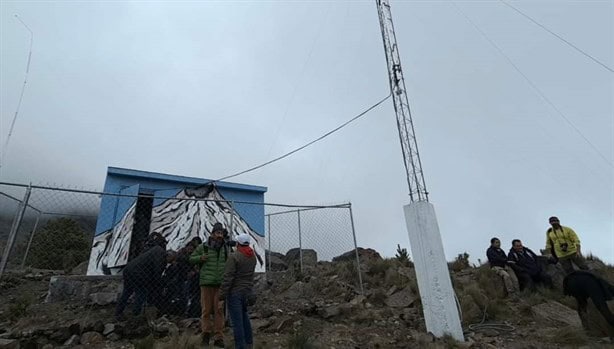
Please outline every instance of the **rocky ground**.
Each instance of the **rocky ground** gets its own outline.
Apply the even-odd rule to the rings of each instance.
[[[450,338],[436,339],[425,332],[422,310],[413,268],[409,261],[400,259],[382,259],[374,250],[361,250],[361,267],[364,284],[364,294],[359,287],[353,252],[329,262],[318,262],[314,251],[304,251],[304,263],[302,273],[296,259],[296,251],[285,256],[277,254],[272,259],[274,272],[259,276],[256,285],[258,300],[251,312],[257,348],[575,348],[610,348],[614,346],[608,337],[613,334],[592,308],[587,323],[591,331],[585,331],[575,309],[575,301],[562,295],[560,289],[553,290],[541,289],[535,293],[526,293],[517,301],[506,299],[499,279],[486,267],[471,267],[463,255],[450,265],[451,275],[459,301],[467,341],[459,343]],[[199,348],[198,320],[162,316],[153,308],[147,308],[144,316],[117,323],[112,317],[114,304],[67,301],[46,303],[50,278],[60,272],[36,270],[9,274],[0,281],[0,348],[180,348]],[[594,259],[589,261],[592,270],[614,282],[614,268]],[[557,268],[548,267],[557,284],[562,283],[562,274]],[[228,347],[232,347],[232,334],[227,329]]]

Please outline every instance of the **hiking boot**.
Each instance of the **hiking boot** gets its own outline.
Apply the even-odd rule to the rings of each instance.
[[[207,346],[209,345],[211,337],[211,334],[209,333],[202,333],[201,338],[202,336],[202,343]]]
[[[214,347],[219,348],[223,348],[225,347],[223,339],[215,339],[213,345]]]

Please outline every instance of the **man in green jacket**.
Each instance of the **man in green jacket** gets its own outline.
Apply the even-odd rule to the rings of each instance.
[[[566,273],[570,273],[574,271],[572,262],[582,270],[589,270],[581,254],[580,241],[573,229],[561,225],[559,219],[553,216],[548,219],[552,227],[547,230],[546,243],[546,249],[550,251],[553,257],[560,262]]]
[[[209,239],[204,243],[198,246],[192,254],[190,258],[191,263],[200,266],[201,305],[202,309],[201,319],[202,339],[204,344],[208,345],[213,333],[215,347],[224,347],[223,330],[225,321],[224,316],[224,304],[220,299],[220,287],[223,281],[225,264],[229,254],[229,249],[224,239],[225,229],[221,223],[215,223],[212,229]],[[211,315],[214,315],[214,324],[211,323]]]

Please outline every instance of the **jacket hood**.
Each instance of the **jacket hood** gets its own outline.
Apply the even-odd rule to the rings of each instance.
[[[250,258],[255,256],[255,253],[253,249],[249,246],[238,245],[237,248],[238,251],[247,257],[251,257]]]

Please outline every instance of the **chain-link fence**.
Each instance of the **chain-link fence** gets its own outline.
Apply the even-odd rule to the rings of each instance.
[[[148,194],[126,188],[118,193],[105,193],[68,189],[0,183],[0,277],[7,271],[29,268],[60,270],[75,275],[124,275],[124,293],[118,302],[124,305],[131,293],[135,293],[136,308],[146,302],[175,313],[189,312],[193,315],[200,311],[200,285],[221,285],[220,275],[228,258],[237,248],[235,240],[241,234],[247,234],[257,259],[256,272],[278,272],[293,268],[305,268],[341,255],[353,256],[357,247],[350,204],[327,206],[302,206],[225,200],[214,185],[170,191],[165,196]],[[361,287],[358,256],[355,252],[358,279],[355,284]],[[220,240],[212,239],[213,230],[220,230]]]

